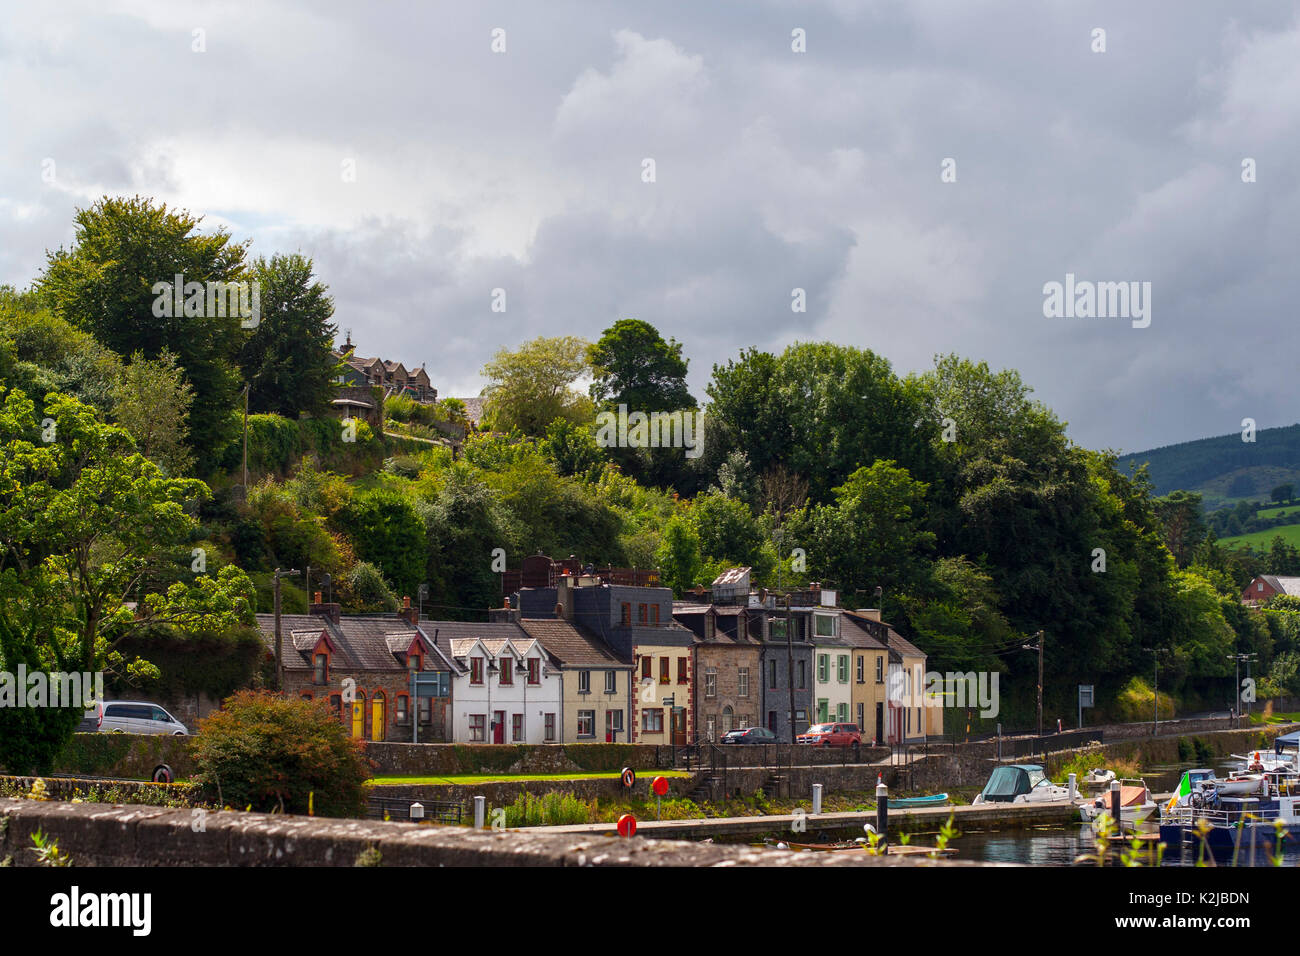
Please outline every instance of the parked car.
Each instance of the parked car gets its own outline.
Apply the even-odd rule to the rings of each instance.
[[[179,736],[188,735],[188,729],[159,705],[140,701],[106,701],[95,703],[91,709],[85,712],[80,729],[103,732],[119,732],[145,734],[169,734]]]
[[[797,738],[797,743],[825,747],[837,747],[860,746],[861,742],[861,732],[857,725],[852,723],[823,723],[812,726]]]
[[[720,740],[720,744],[774,744],[778,742],[777,736],[765,727],[750,727],[731,731],[723,735]]]

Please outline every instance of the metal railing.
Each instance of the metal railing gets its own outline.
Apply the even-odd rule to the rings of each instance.
[[[399,822],[411,822],[410,809],[412,804],[419,802],[425,810],[423,820],[458,825],[462,822],[463,809],[461,803],[441,801],[420,801],[407,798],[377,797],[370,797],[367,802],[367,818]]]

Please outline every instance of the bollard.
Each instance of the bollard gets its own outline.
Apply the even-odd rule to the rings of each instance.
[[[883,782],[883,775],[878,775],[878,783],[876,789],[877,811],[877,818],[876,829],[881,838],[880,844],[887,847],[888,823],[888,788]]]
[[[410,804],[409,813],[409,818],[413,820],[420,820],[424,818],[424,809],[422,804],[418,802]]]
[[[474,829],[481,829],[485,827],[486,807],[486,798],[483,796],[473,796],[474,814]]]
[[[1068,776],[1068,799],[1073,802],[1077,797],[1077,786],[1076,773],[1071,772]]]
[[[822,806],[823,784],[812,784],[812,814],[820,814],[822,811]]]
[[[1121,821],[1121,786],[1119,780],[1115,779],[1110,782],[1110,798],[1109,805],[1111,809],[1111,814],[1116,827],[1120,827]]]

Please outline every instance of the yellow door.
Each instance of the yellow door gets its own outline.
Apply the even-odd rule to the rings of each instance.
[[[364,700],[355,700],[352,704],[352,737],[356,738],[360,738],[364,736]]]
[[[385,737],[385,698],[377,695],[372,701],[371,739],[377,741],[383,741]]]

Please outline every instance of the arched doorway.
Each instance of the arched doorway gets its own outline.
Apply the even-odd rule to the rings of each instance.
[[[732,706],[726,705],[722,712],[722,732],[724,735],[735,729],[734,724],[734,712]]]
[[[352,705],[352,727],[351,736],[360,739],[365,737],[365,697],[364,693],[358,691]]]

